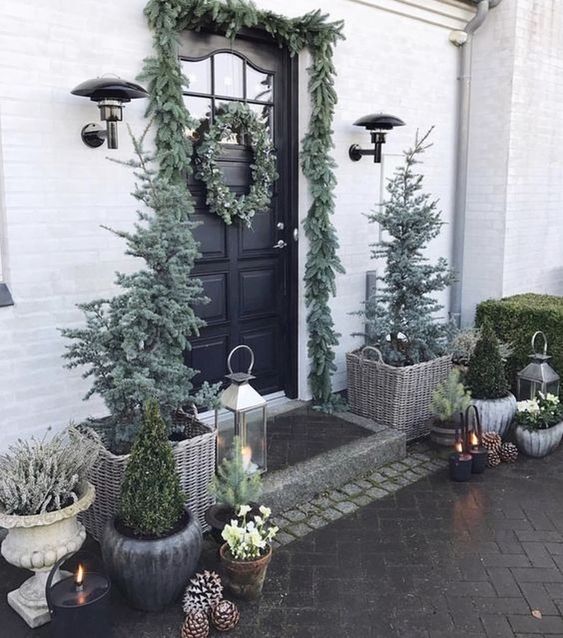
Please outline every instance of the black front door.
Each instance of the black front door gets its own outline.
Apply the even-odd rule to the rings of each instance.
[[[279,176],[274,188],[271,209],[255,215],[251,229],[238,222],[228,225],[218,216],[209,212],[205,200],[205,186],[192,176],[188,184],[196,202],[196,219],[202,223],[195,232],[202,254],[194,272],[202,281],[210,303],[197,309],[198,313],[207,323],[199,338],[193,340],[187,363],[200,371],[194,383],[221,381],[226,372],[226,360],[230,350],[241,343],[252,347],[256,358],[254,387],[264,394],[283,390],[289,396],[296,396],[296,286],[297,242],[295,152],[294,140],[296,124],[293,112],[291,90],[294,67],[286,51],[264,38],[242,37],[232,42],[217,34],[187,32],[182,35],[180,54],[184,72],[191,82],[184,98],[189,112],[198,122],[190,133],[195,142],[204,133],[207,122],[229,101],[244,101],[263,119],[273,137]],[[225,181],[236,194],[248,192],[253,156],[242,135],[224,141],[220,164]],[[247,362],[242,358],[233,362],[237,369],[246,368]]]

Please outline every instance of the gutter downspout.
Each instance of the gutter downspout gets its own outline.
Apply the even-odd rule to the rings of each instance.
[[[450,298],[450,317],[459,328],[461,321],[465,232],[467,197],[468,158],[469,144],[471,83],[473,35],[487,19],[490,9],[500,4],[503,0],[480,0],[477,6],[477,12],[473,19],[468,23],[463,31],[453,31],[450,35],[450,41],[460,48],[460,62],[458,116],[457,149],[455,187],[452,254],[452,266],[456,275],[456,280],[452,286]]]

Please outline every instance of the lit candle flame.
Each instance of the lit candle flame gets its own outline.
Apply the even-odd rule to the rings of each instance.
[[[74,579],[75,585],[80,588],[83,584],[84,576],[84,569],[82,565],[83,564],[79,564],[75,576],[75,581]]]
[[[479,440],[474,431],[471,435],[471,445],[475,447],[478,447],[479,443]]]
[[[455,443],[455,451],[460,454],[463,452],[463,446],[461,441],[459,441]]]
[[[252,456],[252,450],[250,446],[244,446],[241,451],[242,455],[243,467],[245,471],[249,470],[251,464]]]

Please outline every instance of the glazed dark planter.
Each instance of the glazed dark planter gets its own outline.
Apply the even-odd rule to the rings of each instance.
[[[232,519],[236,519],[237,516],[234,508],[228,505],[219,503],[209,507],[205,513],[205,522],[209,525],[212,536],[216,542],[222,544],[224,541],[222,534],[224,528]],[[248,520],[257,515],[260,515],[259,505],[255,503],[250,503],[252,508],[248,516]]]
[[[189,579],[195,571],[201,553],[202,535],[199,522],[187,511],[184,525],[176,532],[166,537],[153,539],[137,538],[126,534],[113,519],[107,523],[102,541],[102,553],[107,572],[111,579],[118,587],[133,607],[145,611],[159,611],[179,598]]]

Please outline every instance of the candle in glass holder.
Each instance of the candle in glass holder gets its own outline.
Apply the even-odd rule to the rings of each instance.
[[[451,480],[458,482],[464,482],[469,480],[471,476],[472,466],[472,458],[471,454],[465,453],[463,449],[463,443],[458,438],[458,434],[456,429],[456,442],[454,447],[455,451],[449,458],[449,471]]]
[[[487,466],[488,452],[486,449],[481,447],[478,435],[472,431],[470,441],[471,445],[470,448],[470,452],[472,459],[472,473],[476,474],[480,474],[484,472]]]

